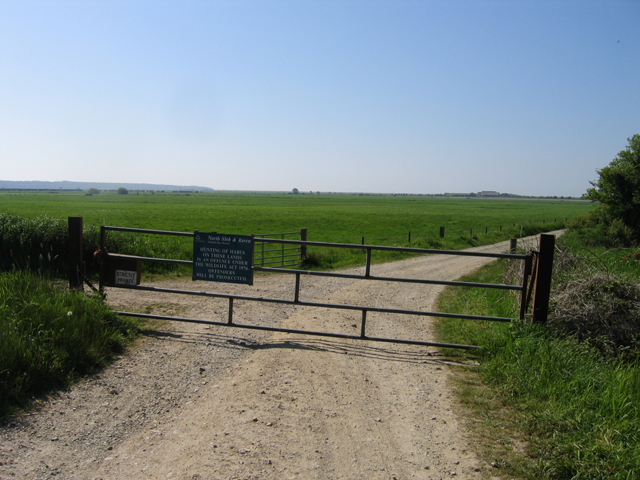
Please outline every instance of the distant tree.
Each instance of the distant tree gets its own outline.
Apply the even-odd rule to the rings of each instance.
[[[297,188],[293,188],[292,190],[292,194],[297,194],[295,195],[299,194],[299,190]]]
[[[100,190],[96,188],[89,188],[88,191],[88,193],[92,195],[99,194],[100,192]]]
[[[588,189],[586,198],[600,202],[603,216],[608,223],[612,224],[616,221],[621,222],[632,231],[636,240],[640,240],[640,134],[636,134],[627,139],[629,143],[626,149],[618,153],[609,165],[597,171],[599,175],[599,179],[590,183],[594,186]]]
[[[120,195],[127,195],[129,193],[127,189],[123,187],[119,187],[117,190],[117,194]]]

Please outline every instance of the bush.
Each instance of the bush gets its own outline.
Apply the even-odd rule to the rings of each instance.
[[[628,138],[629,143],[626,149],[620,152],[609,165],[598,171],[599,180],[592,182],[593,188],[588,189],[586,197],[590,199],[601,203],[600,209],[608,219],[608,224],[618,219],[629,228],[636,240],[640,240],[640,133]]]
[[[605,355],[612,357],[617,356],[626,351],[637,352],[639,348],[640,332],[640,287],[632,282],[601,273],[588,276],[582,276],[554,286],[550,306],[549,326],[560,336],[574,338],[579,341],[591,344]]]

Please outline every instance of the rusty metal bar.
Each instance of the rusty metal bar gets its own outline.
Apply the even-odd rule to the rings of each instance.
[[[255,272],[259,270],[257,269],[261,269],[261,271],[269,271],[266,269],[275,269],[279,271],[283,271],[284,270],[279,270],[278,267],[270,267],[266,266],[268,267],[254,267]],[[276,264],[280,265],[283,263],[279,260],[274,260],[270,261],[262,262],[262,264],[267,265],[272,265]],[[289,264],[293,266],[298,266],[299,262],[296,260],[291,259],[285,261],[285,264]]]
[[[135,233],[155,234],[160,235],[165,235],[178,236],[191,237],[195,236],[193,232],[180,232],[172,231],[156,230],[133,228],[124,227],[108,226],[104,226],[105,230],[115,231],[119,231]]]
[[[192,265],[194,261],[186,260],[181,260],[160,258],[148,257],[136,256],[132,255],[114,254],[109,254],[110,257],[114,257],[125,258],[133,260],[138,260],[156,263],[178,264],[183,265]]]
[[[361,325],[360,338],[364,339],[366,337],[365,333],[366,323],[367,309],[362,309],[362,316]]]
[[[223,322],[211,321],[194,319],[128,312],[115,312],[120,315],[134,317],[165,320],[192,323],[198,323],[210,325],[225,326],[231,326],[237,328],[241,328],[266,331],[288,333],[319,336],[348,339],[360,340],[362,338],[358,335],[352,335],[329,332],[322,332],[275,327],[236,323],[230,324]],[[365,340],[391,343],[428,346],[446,348],[469,349],[479,349],[479,346],[433,342],[400,339],[380,337],[371,337],[367,336]]]
[[[277,252],[281,252],[282,250],[280,248],[276,249],[264,250],[265,253]],[[299,248],[293,247],[295,248],[288,248],[284,250],[286,251],[299,251]]]
[[[470,287],[489,288],[519,291],[523,288],[518,285],[493,284],[468,282],[435,280],[392,277],[383,277],[368,275],[346,274],[326,272],[289,269],[283,270],[283,269],[264,267],[266,268],[254,267],[254,271],[275,272],[292,274],[297,273],[312,276],[322,276],[353,279],[363,279],[379,281],[384,281],[404,283],[412,283]]]
[[[266,239],[261,240],[266,243],[284,243],[294,245],[300,245],[313,246],[343,248],[358,249],[369,248],[381,251],[395,251],[408,253],[448,255],[459,256],[472,256],[479,257],[500,258],[524,260],[527,255],[517,254],[495,253],[475,252],[451,250],[429,249],[420,248],[398,247],[371,245],[361,245],[310,241],[304,242],[296,240]]]
[[[300,234],[299,230],[294,232],[281,232],[273,233],[253,234],[257,237],[273,236],[280,235],[296,235]],[[256,238],[256,241],[260,241],[263,239],[259,238]]]
[[[532,252],[524,262],[523,268],[523,272],[522,289],[520,299],[520,308],[519,319],[524,320],[527,308],[527,288],[529,277],[532,272],[532,268],[533,254]]]

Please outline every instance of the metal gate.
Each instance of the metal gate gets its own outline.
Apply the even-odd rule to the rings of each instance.
[[[300,279],[302,275],[390,282],[486,288],[515,291],[520,292],[520,303],[519,320],[524,318],[530,296],[535,284],[534,321],[545,321],[548,302],[548,279],[539,273],[551,269],[546,267],[552,262],[554,237],[550,235],[541,235],[540,252],[531,252],[526,255],[511,253],[490,253],[382,246],[349,244],[266,238],[260,238],[262,244],[281,244],[281,249],[287,246],[305,251],[307,247],[326,247],[364,250],[366,254],[365,273],[361,275],[336,272],[310,271],[291,268],[264,267],[253,264],[252,269],[256,272],[277,272],[295,276],[295,286],[290,299],[260,297],[143,286],[138,284],[117,284],[112,274],[115,267],[124,265],[137,271],[139,283],[142,262],[154,262],[193,266],[193,261],[173,259],[123,255],[106,251],[106,238],[108,230],[133,233],[193,237],[195,233],[140,229],[110,226],[101,226],[100,250],[102,254],[100,276],[100,293],[104,292],[105,287],[169,293],[214,298],[228,299],[228,310],[227,321],[206,320],[120,311],[118,315],[186,322],[268,331],[395,343],[468,349],[480,348],[476,346],[452,344],[408,339],[367,336],[367,314],[372,312],[504,322],[510,322],[517,319],[483,316],[356,305],[300,301]],[[522,284],[510,285],[376,276],[371,273],[371,255],[373,251],[388,251],[415,254],[448,255],[500,258],[523,261]],[[234,322],[234,300],[274,303],[288,305],[359,311],[361,315],[359,335],[294,329]]]

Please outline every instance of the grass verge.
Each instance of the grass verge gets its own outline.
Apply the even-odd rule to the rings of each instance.
[[[106,364],[114,354],[122,351],[126,343],[138,330],[137,320],[119,317],[108,308],[99,296],[87,297],[84,293],[65,290],[40,276],[23,272],[8,272],[0,275],[0,420],[6,418],[8,414],[25,405],[34,397],[64,386],[76,376],[89,373]]]
[[[627,362],[604,357],[587,343],[556,337],[548,327],[525,323],[501,324],[442,319],[439,324],[439,339],[446,342],[478,344],[484,349],[473,353],[447,352],[452,355],[466,355],[471,362],[458,376],[460,400],[478,439],[476,443],[484,459],[494,467],[492,474],[508,478],[587,479],[640,479],[640,366],[638,361]],[[440,297],[440,311],[516,317],[516,298],[494,290],[464,289],[448,290]],[[463,280],[479,282],[497,282],[505,268],[505,262],[494,262]]]

